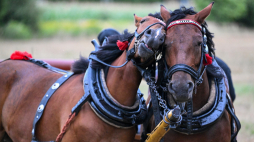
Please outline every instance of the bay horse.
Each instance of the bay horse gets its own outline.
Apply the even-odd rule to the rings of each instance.
[[[52,96],[45,107],[39,106],[41,99],[48,96],[46,93],[49,88],[57,88],[54,82],[63,75],[44,68],[28,61],[20,60],[6,60],[0,63],[0,118],[0,141],[6,134],[13,142],[27,142],[32,140],[32,136],[33,120],[37,118],[36,113],[44,109],[44,113],[36,125],[34,141],[46,141],[55,140],[65,125],[70,113],[75,105],[84,95],[83,83],[82,81],[88,65],[88,61],[82,58],[74,64],[73,67],[74,74],[64,83],[56,91]],[[137,68],[145,68],[151,64],[154,60],[154,54],[159,50],[161,45],[164,41],[165,33],[164,29],[165,23],[159,19],[149,16],[143,18],[135,15],[136,37],[132,36],[131,37],[126,34],[112,39],[108,38],[108,43],[100,47],[98,51],[93,52],[99,59],[114,66],[118,66],[125,63],[128,51],[132,50],[132,62],[128,62],[125,66],[118,68],[106,67],[92,59],[91,66],[94,68],[101,68],[105,70],[105,82],[107,87],[107,91],[110,95],[111,101],[126,110],[132,109],[136,104],[138,87],[142,78],[141,74]],[[135,120],[135,115],[133,115],[131,124],[135,125],[125,128],[119,127],[115,127],[116,124],[107,123],[102,116],[98,115],[91,107],[91,100],[81,105],[78,115],[73,118],[65,134],[62,139],[63,142],[85,141],[94,142],[106,141],[115,142],[132,142],[136,133]],[[123,49],[127,45],[127,49],[119,50],[115,43],[117,39],[121,41]],[[126,42],[126,35],[127,39],[130,43]],[[119,110],[118,115],[122,115]],[[93,85],[98,84],[93,82]],[[127,113],[127,110],[122,112]]]
[[[211,59],[215,56],[211,34],[208,30],[205,21],[212,9],[213,3],[211,3],[204,9],[197,13],[191,9],[187,9],[184,7],[178,9],[171,13],[163,6],[161,6],[161,16],[167,25],[167,27],[164,50],[164,64],[166,64],[158,74],[158,79],[164,78],[165,86],[162,92],[166,92],[163,98],[167,101],[167,105],[169,109],[173,108],[178,105],[182,109],[183,115],[182,122],[167,132],[164,137],[164,141],[171,142],[198,142],[196,141],[209,142],[233,142],[237,141],[236,136],[240,128],[240,123],[235,114],[232,102],[229,95],[227,80],[223,70],[218,67],[213,70],[215,72],[208,72],[206,69],[209,64],[216,64],[215,60]],[[154,118],[153,116],[150,122],[150,132],[155,127]],[[218,72],[222,75],[214,76]],[[164,73],[164,77],[160,76]],[[162,108],[159,109],[163,112]]]

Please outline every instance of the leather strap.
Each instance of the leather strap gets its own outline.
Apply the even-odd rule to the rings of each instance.
[[[173,66],[172,66],[167,73],[167,77],[171,77],[175,72],[179,71],[183,71],[189,73],[196,81],[199,77],[199,75],[197,71],[191,67],[185,64],[177,64]]]
[[[239,120],[235,114],[234,112],[233,105],[230,98],[229,94],[227,94],[227,109],[229,113],[231,116],[231,142],[237,142],[237,141],[236,137],[238,133],[241,128],[241,125]],[[236,126],[236,130],[235,132],[235,128]]]
[[[73,72],[68,72],[68,73],[64,75],[55,82],[49,89],[43,97],[37,109],[34,119],[33,123],[32,136],[32,140],[36,140],[36,135],[35,137],[36,131],[35,133],[36,129],[36,125],[37,123],[40,119],[43,114],[45,108],[49,100],[56,90],[68,79],[73,75]]]
[[[191,134],[192,128],[192,121],[193,107],[193,103],[192,99],[188,101],[187,104],[187,126],[188,134]]]
[[[138,35],[137,30],[135,30],[135,34],[136,40],[139,40],[148,29],[153,26],[157,24],[159,24],[163,26],[166,26],[164,24],[166,23],[158,22],[153,24],[152,24],[147,27],[139,34]]]

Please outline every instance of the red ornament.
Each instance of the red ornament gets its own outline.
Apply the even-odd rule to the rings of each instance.
[[[10,59],[15,60],[28,60],[33,57],[32,56],[32,55],[25,51],[26,52],[16,51],[15,52],[11,54]]]
[[[119,39],[117,42],[118,43],[116,43],[119,48],[119,50],[125,51],[123,50],[126,50],[128,47],[128,41],[123,41],[122,43]]]
[[[205,54],[205,56],[207,61],[206,63],[204,59],[203,62],[204,65],[208,65],[212,64],[212,58],[209,54]]]

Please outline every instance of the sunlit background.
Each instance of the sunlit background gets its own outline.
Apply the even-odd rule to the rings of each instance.
[[[125,29],[129,29],[130,33],[135,31],[133,13],[141,17],[152,13],[159,12],[161,3],[172,11],[183,5],[187,7],[193,6],[197,12],[207,6],[213,0],[46,0],[0,0],[0,60],[9,58],[10,54],[16,50],[25,51],[32,53],[33,57],[39,59],[78,59],[80,55],[87,57],[93,49],[93,47],[90,41],[97,38],[98,33],[105,28],[114,28],[121,32]],[[254,140],[254,52],[254,4],[253,0],[214,0],[215,4],[208,19],[208,27],[215,35],[214,39],[216,51],[216,55],[225,61],[231,69],[232,76],[236,94],[236,99],[234,103],[237,114],[242,124],[242,128],[238,137],[240,142],[253,142]],[[145,82],[142,82],[141,89],[144,94],[147,94],[147,87]]]

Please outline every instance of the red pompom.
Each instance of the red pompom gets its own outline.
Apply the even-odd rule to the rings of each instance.
[[[122,43],[119,39],[117,42],[117,47],[118,45],[119,49],[123,51],[123,50],[127,49],[128,45],[128,41],[123,41]]]
[[[10,59],[15,60],[29,60],[29,58],[32,58],[32,55],[25,51],[26,52],[16,51],[15,52],[11,54]]]
[[[212,58],[209,54],[205,54],[205,56],[207,61],[206,63],[204,59],[203,63],[204,65],[208,65],[212,64]]]

